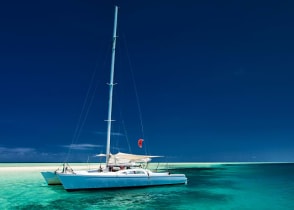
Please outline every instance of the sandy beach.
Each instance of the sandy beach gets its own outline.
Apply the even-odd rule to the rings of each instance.
[[[18,164],[7,164],[7,166],[6,166],[2,164],[0,166],[0,172],[3,171],[3,172],[8,171],[37,171],[41,172],[42,171],[54,171],[58,169],[62,169],[62,165],[61,164],[51,165],[53,164],[48,165],[44,164],[36,165],[38,164],[25,165],[25,166],[22,164],[16,165]],[[74,165],[70,165],[73,169],[74,170],[81,170],[86,169],[84,170],[97,168],[100,166],[97,164],[88,165],[84,164],[72,164]]]
[[[60,163],[0,163],[0,172],[3,171],[40,171],[38,172],[45,171],[54,171],[62,168],[62,164]],[[246,163],[228,162],[213,162],[207,163],[204,162],[200,163],[151,163],[147,166],[151,169],[170,169],[191,168],[211,168],[226,164],[226,165],[231,164],[269,164],[269,162],[265,163],[257,162]],[[86,170],[98,168],[100,167],[100,163],[73,163],[68,165],[74,170]],[[105,164],[101,164],[102,168]]]
[[[62,169],[62,164],[60,163],[0,163],[0,172],[9,171],[34,171],[38,172],[45,171],[54,171],[58,169]],[[193,168],[212,168],[217,167],[221,165],[248,164],[270,164],[270,162],[265,163],[257,162],[252,162],[250,163],[246,162],[242,163],[232,162],[221,162],[217,163],[217,162],[212,163],[214,162],[207,163],[204,162],[200,163],[150,163],[147,168],[154,169],[170,169]],[[100,167],[100,163],[73,163],[68,165],[74,170],[86,170],[98,168]],[[105,164],[101,164],[102,168]]]

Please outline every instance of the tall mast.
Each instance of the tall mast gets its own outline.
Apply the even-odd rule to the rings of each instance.
[[[112,117],[111,119],[112,113],[112,106],[113,90],[113,86],[115,85],[113,81],[114,79],[114,75],[115,57],[115,52],[116,42],[117,34],[116,36],[117,28],[117,22],[118,6],[115,6],[114,24],[113,33],[112,55],[111,63],[110,82],[108,85],[109,85],[109,105],[108,110],[107,129],[107,136],[106,155],[106,166],[107,166],[109,161],[110,155],[110,143],[111,131],[111,127]]]

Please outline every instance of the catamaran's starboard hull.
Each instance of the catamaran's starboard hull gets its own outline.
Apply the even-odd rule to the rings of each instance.
[[[67,174],[58,174],[59,178],[63,186],[67,191],[82,190],[100,189],[119,188],[125,188],[144,187],[165,185],[187,184],[187,179],[184,174],[158,175],[153,176],[143,175],[105,175],[104,176],[102,172],[100,175],[93,175]]]
[[[58,178],[57,173],[53,172],[48,172],[48,171],[46,172],[41,172],[41,173],[43,177],[49,186],[50,185],[61,185],[61,183],[59,177]]]

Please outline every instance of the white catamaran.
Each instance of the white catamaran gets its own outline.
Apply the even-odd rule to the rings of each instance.
[[[118,153],[114,155],[110,153],[111,124],[112,122],[112,101],[114,81],[114,70],[115,56],[117,21],[118,7],[115,6],[113,37],[112,54],[109,90],[109,101],[107,127],[107,136],[106,155],[105,153],[106,161],[105,167],[93,170],[74,171],[68,167],[64,166],[62,171],[52,172],[41,172],[48,184],[62,184],[67,191],[91,189],[119,188],[136,187],[143,187],[163,185],[186,184],[187,180],[185,174],[171,174],[168,172],[153,172],[149,169],[143,168],[141,164],[147,163],[153,158],[158,156],[139,155],[123,153]],[[98,155],[103,157],[103,154]]]

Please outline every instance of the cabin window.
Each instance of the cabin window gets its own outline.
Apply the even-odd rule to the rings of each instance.
[[[142,171],[135,171],[136,174],[146,174]]]

